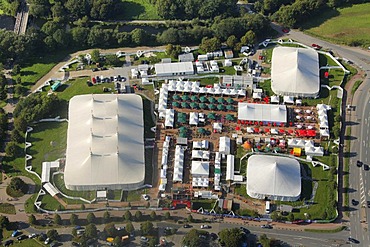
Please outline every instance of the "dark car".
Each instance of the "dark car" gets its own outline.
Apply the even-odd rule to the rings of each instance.
[[[80,245],[80,244],[76,242],[72,242],[72,246],[75,247],[81,246]]]
[[[352,205],[354,206],[356,206],[360,203],[354,199],[352,199]]]
[[[364,164],[359,160],[357,160],[356,164],[359,168],[360,167]]]
[[[287,28],[283,28],[282,31],[284,33],[289,33],[290,30]]]
[[[20,235],[22,236],[17,237],[17,240],[20,241],[28,238],[28,236],[24,235]]]
[[[263,225],[262,224],[261,228],[268,229],[272,229],[273,227],[271,225],[267,224]]]
[[[370,201],[367,201],[367,207],[370,208]]]
[[[250,232],[247,228],[243,227],[240,227],[240,231],[241,230],[247,235],[251,234],[250,233]]]
[[[13,244],[15,242],[12,240],[8,240],[4,242],[4,246],[9,246]]]
[[[84,229],[82,226],[77,226],[79,225],[75,226],[76,231],[77,230]]]
[[[322,48],[320,45],[316,44],[313,44],[311,45],[314,49],[319,50]]]
[[[368,171],[369,169],[369,165],[365,164],[364,163],[363,167],[365,171]]]
[[[41,233],[40,235],[40,239],[38,240],[42,241],[45,241],[47,237],[48,236],[44,233]]]
[[[353,243],[358,244],[361,242],[359,241],[358,240],[351,237],[350,238],[349,236],[348,241]]]
[[[215,233],[210,233],[210,237],[214,240],[217,240],[218,239],[218,235]]]
[[[184,224],[184,226],[182,227],[187,228],[191,228],[192,226],[188,224]]]
[[[99,71],[98,70],[97,68],[93,68],[92,71],[93,72]]]

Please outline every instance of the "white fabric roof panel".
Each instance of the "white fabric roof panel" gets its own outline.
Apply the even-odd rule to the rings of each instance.
[[[276,47],[273,51],[272,55],[271,78],[271,87],[273,92],[279,95],[301,96],[306,97],[314,97],[318,96],[320,88],[319,65],[319,60],[318,53],[312,49],[289,47]]]
[[[234,155],[227,155],[227,163],[226,176],[226,180],[234,180],[234,161],[235,163]]]
[[[222,136],[224,137],[220,137],[219,142],[219,153],[224,154],[230,154],[230,138],[228,137]]]
[[[277,122],[286,123],[287,121],[287,109],[285,105],[267,104],[263,104],[245,103],[239,102],[238,105],[238,119],[242,120],[261,121]]]
[[[209,176],[209,162],[199,161],[192,161],[192,162],[191,174],[194,176]]]
[[[139,188],[143,185],[145,172],[144,149],[144,138],[143,133],[144,129],[142,101],[140,96],[133,94],[99,94],[95,95],[81,95],[73,97],[70,101],[69,106],[69,119],[67,141],[67,148],[66,163],[64,179],[67,188],[73,190],[96,190],[108,188],[113,189],[135,190]]]
[[[46,191],[53,197],[59,193],[59,191],[49,182],[48,182],[43,185],[43,186]]]
[[[161,76],[187,74],[194,74],[194,68],[192,62],[179,62],[177,63],[159,63],[155,64],[155,68],[156,74],[157,76]]]
[[[294,159],[285,157],[266,155],[253,155],[248,159],[247,174],[247,194],[253,198],[262,199],[266,197],[273,200],[290,201],[295,201],[300,198],[301,190],[301,182],[300,165],[298,161]]]

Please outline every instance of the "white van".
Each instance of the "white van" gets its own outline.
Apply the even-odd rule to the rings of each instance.
[[[266,214],[270,214],[271,212],[271,207],[270,209],[271,204],[270,206],[270,201],[266,201],[266,206],[265,204],[266,208],[265,206],[265,212]]]

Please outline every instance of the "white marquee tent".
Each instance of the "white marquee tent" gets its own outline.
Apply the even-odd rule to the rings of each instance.
[[[253,155],[248,159],[247,174],[247,194],[253,198],[262,199],[266,197],[273,200],[286,201],[295,201],[300,198],[301,190],[301,181],[300,166],[299,162],[295,159],[277,156],[265,155]]]
[[[263,104],[245,103],[239,102],[238,105],[238,119],[242,120],[261,121],[275,122],[286,123],[287,121],[287,109],[285,105],[267,104]]]
[[[230,138],[225,136],[221,136],[223,137],[220,137],[219,142],[219,153],[222,154],[226,154],[226,155],[230,154]]]
[[[279,95],[285,95],[301,97],[317,97],[319,93],[320,88],[319,65],[318,53],[312,49],[289,47],[276,47],[273,51],[272,57],[271,78],[271,87],[273,92]]]

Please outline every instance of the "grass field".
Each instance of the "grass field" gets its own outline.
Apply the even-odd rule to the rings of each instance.
[[[304,25],[303,27],[307,33],[327,39],[327,40],[350,45],[370,45],[370,3],[363,4],[356,4],[351,7],[341,8],[336,10],[326,11],[320,16],[316,18],[311,18],[309,22]]]
[[[99,93],[99,94],[103,93],[103,87],[110,88],[114,91],[114,87],[113,83],[107,83],[97,84],[93,86],[89,87],[86,82],[91,78],[87,77],[82,77],[76,79],[70,80],[64,85],[61,86],[57,91],[58,96],[62,99],[69,101],[72,97],[76,95],[89,94],[95,94]]]
[[[57,200],[50,195],[48,194],[44,195],[43,195],[41,199],[42,205],[40,206],[44,209],[53,211],[59,208],[60,207],[64,208],[63,207]]]
[[[32,143],[32,146],[29,148],[27,153],[33,156],[32,162],[33,170],[41,175],[42,167],[42,162],[47,161],[53,161],[57,159],[65,156],[66,144],[66,139],[67,123],[65,122],[61,123],[49,122],[47,123],[39,123],[34,126],[34,129],[29,136],[27,140]]]
[[[70,196],[77,197],[81,197],[88,200],[92,200],[94,199],[96,195],[96,191],[74,191],[68,190],[65,186],[63,176],[63,174],[58,174],[52,177],[55,179],[53,181],[57,188],[63,193]],[[70,200],[72,201],[67,201],[67,203],[82,203],[82,201],[76,200]]]
[[[158,14],[157,10],[154,4],[151,4],[149,0],[122,0],[121,7],[122,11],[123,9],[122,15],[118,16],[119,19],[126,20],[160,20],[161,18]]]
[[[5,203],[0,203],[0,213],[9,214],[16,214],[15,208],[13,204]]]

